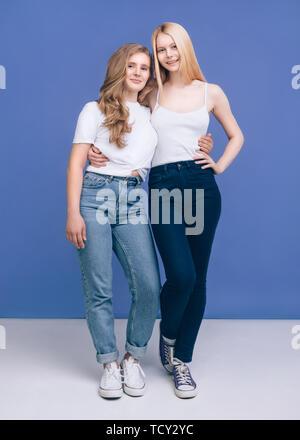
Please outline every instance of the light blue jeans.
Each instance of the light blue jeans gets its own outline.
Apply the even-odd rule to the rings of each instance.
[[[138,359],[144,354],[151,335],[159,307],[159,298],[161,286],[157,258],[143,199],[135,196],[136,190],[141,191],[141,178],[131,177],[126,178],[87,172],[83,178],[83,183],[80,201],[80,212],[85,222],[86,228],[86,236],[85,247],[77,250],[80,264],[87,322],[96,351],[96,358],[99,363],[108,363],[118,359],[119,355],[114,332],[114,320],[112,304],[112,250],[116,254],[123,268],[128,281],[132,297],[131,306],[127,326],[125,350]]]

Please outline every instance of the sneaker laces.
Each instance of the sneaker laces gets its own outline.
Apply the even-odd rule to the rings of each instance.
[[[111,362],[109,365],[108,363],[104,369],[106,372],[105,378],[106,380],[107,376],[112,376],[118,381],[120,381],[121,372],[119,368],[118,367],[114,368],[113,369]],[[121,381],[122,383],[122,379],[121,377]]]
[[[123,363],[122,364],[122,368],[121,377],[124,384],[125,376],[127,376],[129,379],[135,374],[136,370],[141,374],[144,379],[146,376],[138,360],[134,358],[131,356],[130,358],[125,361],[128,363],[129,363],[130,367],[124,367],[125,362]],[[135,366],[135,370],[132,369],[131,366]],[[126,370],[126,374],[125,373]]]
[[[174,364],[175,368],[175,372],[178,383],[178,385],[189,385],[193,386],[191,375],[189,370],[188,366],[181,361],[177,359],[176,360]]]

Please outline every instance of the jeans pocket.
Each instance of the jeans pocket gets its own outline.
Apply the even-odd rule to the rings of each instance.
[[[202,169],[201,166],[205,166],[200,164],[195,167],[191,168],[188,172],[189,177],[193,178],[193,177],[197,179],[197,178],[204,179],[211,179],[212,176],[214,176],[214,173],[212,168],[208,168]]]
[[[94,189],[100,188],[105,185],[105,184],[107,181],[107,177],[105,177],[102,175],[96,176],[98,175],[93,175],[89,173],[86,173],[83,178],[83,187],[88,188],[96,188]]]

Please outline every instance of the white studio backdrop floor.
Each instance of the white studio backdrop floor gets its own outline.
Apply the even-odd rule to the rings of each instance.
[[[290,419],[300,419],[300,353],[292,330],[300,322],[292,320],[203,320],[196,344],[191,370],[199,388],[199,393],[196,398],[183,400],[175,396],[171,377],[167,375],[159,363],[158,350],[158,319],[156,323],[142,366],[146,374],[147,391],[144,397],[134,398],[124,395],[120,400],[103,400],[96,392],[103,367],[96,363],[95,352],[85,319],[0,319],[0,325],[4,326],[6,335],[6,349],[0,349],[0,420],[31,419],[52,419],[146,420],[187,420]],[[114,322],[121,357],[124,352],[126,320],[120,318]]]

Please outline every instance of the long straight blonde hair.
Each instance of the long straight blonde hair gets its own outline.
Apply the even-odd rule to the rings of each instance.
[[[179,24],[170,22],[165,22],[157,27],[153,32],[152,37],[152,46],[156,78],[160,93],[163,93],[163,84],[168,78],[168,71],[159,63],[156,44],[157,37],[160,32],[170,35],[173,39],[177,47],[180,57],[180,71],[185,81],[189,83],[196,79],[203,81],[207,81],[206,80],[201,70],[196,57],[192,42],[187,31],[186,31],[184,27]]]
[[[150,63],[150,73],[149,78],[143,90],[138,93],[138,102],[143,105],[148,106],[147,97],[155,85],[153,74],[153,65],[151,55],[147,48],[138,44],[132,43],[124,45],[114,52],[108,62],[105,78],[100,90],[100,97],[97,101],[101,111],[106,117],[102,125],[107,127],[110,133],[109,142],[114,143],[121,148],[126,147],[125,134],[131,132],[132,128],[128,122],[129,118],[129,111],[124,100],[124,84],[128,62],[130,57],[137,53],[144,53],[149,57]]]

